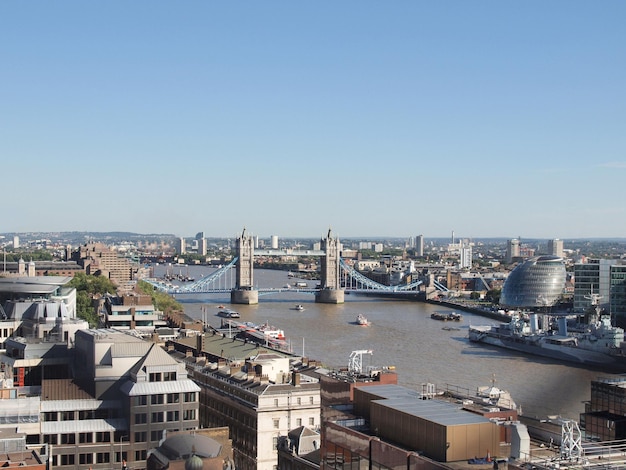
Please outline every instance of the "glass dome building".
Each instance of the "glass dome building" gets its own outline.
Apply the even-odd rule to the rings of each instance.
[[[538,256],[530,259],[519,265],[510,273],[505,282],[501,293],[500,304],[507,307],[525,308],[552,307],[561,297],[566,283],[566,269],[562,258],[555,256]]]

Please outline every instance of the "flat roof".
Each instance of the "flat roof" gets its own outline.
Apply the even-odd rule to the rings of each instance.
[[[14,277],[0,278],[0,292],[22,294],[53,294],[58,288],[63,286],[71,281],[72,277],[66,276],[36,276],[32,277]]]
[[[417,417],[446,426],[477,424],[491,421],[486,417],[463,409],[457,404],[435,398],[431,399],[421,399],[422,395],[414,390],[396,384],[389,384],[370,387],[360,387],[355,389],[355,393],[366,393],[379,398],[372,400],[376,405]]]

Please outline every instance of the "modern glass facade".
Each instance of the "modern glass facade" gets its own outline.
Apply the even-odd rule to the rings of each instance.
[[[617,264],[610,267],[610,313],[616,325],[622,327],[626,326],[626,264]]]
[[[617,260],[611,259],[591,259],[584,263],[578,263],[574,265],[574,302],[573,307],[575,313],[584,313],[591,305],[591,293],[596,294],[600,296],[599,307],[608,311],[609,306],[610,280],[610,272],[611,266],[615,264]]]
[[[565,265],[562,258],[554,256],[540,256],[529,259],[515,268],[509,275],[504,284],[500,299],[500,304],[509,307],[529,308],[546,307],[554,305],[562,296],[566,280],[566,274]]]

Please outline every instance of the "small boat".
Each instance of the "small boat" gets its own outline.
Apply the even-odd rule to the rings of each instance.
[[[295,305],[293,309],[299,311],[305,310],[304,309],[304,308],[302,304],[299,304]]]
[[[225,318],[240,318],[240,314],[236,311],[230,309],[224,308],[225,309],[221,309],[218,313],[218,316]]]
[[[369,326],[369,324],[370,324],[368,320],[364,315],[360,314],[358,314],[356,318],[356,324],[357,324],[361,326]]]
[[[445,321],[461,321],[463,318],[461,314],[454,312],[435,312],[431,314],[431,318],[436,320]]]

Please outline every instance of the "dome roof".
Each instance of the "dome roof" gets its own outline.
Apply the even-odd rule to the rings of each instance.
[[[201,458],[194,454],[193,454],[186,460],[185,465],[185,470],[202,470],[203,468],[203,462]]]
[[[559,300],[565,287],[566,275],[565,265],[562,258],[554,256],[538,256],[530,259],[519,265],[510,273],[505,282],[501,293],[500,304],[504,306],[513,307],[531,308],[552,306]]]

